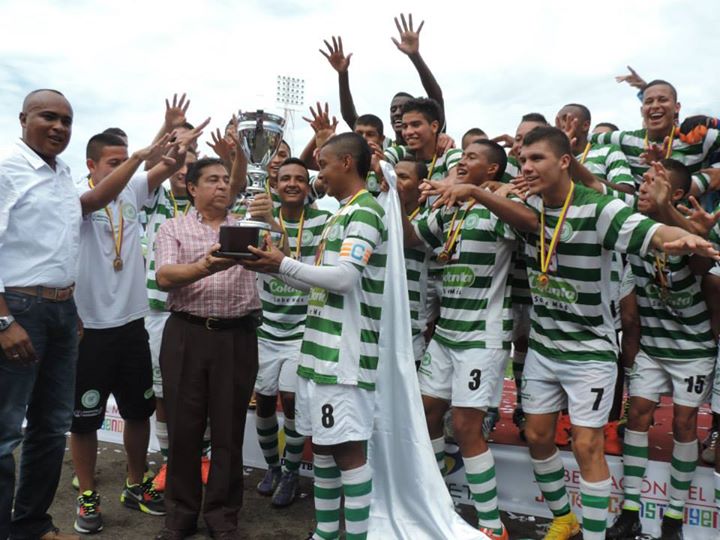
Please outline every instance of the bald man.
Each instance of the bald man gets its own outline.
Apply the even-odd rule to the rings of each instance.
[[[78,320],[73,295],[77,272],[81,215],[104,207],[117,196],[142,161],[131,159],[119,167],[81,203],[68,166],[58,158],[70,141],[73,117],[72,106],[59,91],[42,89],[31,92],[25,99],[19,117],[22,133],[10,156],[0,162],[0,328],[0,540],[66,540],[80,537],[60,533],[47,512],[57,489],[65,448],[65,434],[70,428],[73,411],[75,374],[78,340]],[[13,450],[22,442],[18,485],[16,486]],[[28,421],[24,434],[21,427],[25,417]]]

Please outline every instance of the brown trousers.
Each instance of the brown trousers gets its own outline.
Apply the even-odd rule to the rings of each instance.
[[[175,530],[188,530],[196,528],[202,500],[200,465],[203,436],[208,418],[211,426],[212,459],[203,508],[203,516],[208,527],[214,531],[235,530],[243,496],[243,467],[242,452],[247,409],[253,389],[258,368],[257,338],[254,325],[226,330],[209,330],[173,315],[167,321],[163,335],[160,359],[169,438],[168,472],[165,497],[167,514],[166,527]]]

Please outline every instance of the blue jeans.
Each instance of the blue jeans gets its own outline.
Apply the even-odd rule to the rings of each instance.
[[[75,371],[78,347],[76,307],[72,299],[62,302],[52,302],[28,295],[6,292],[4,297],[10,311],[29,336],[38,358],[36,363],[25,365],[9,360],[0,350],[0,540],[10,537],[14,540],[38,538],[53,528],[52,518],[47,512],[54,498],[60,476],[66,441],[73,414]],[[20,469],[16,492],[14,449],[22,442]],[[22,429],[23,418],[28,420],[24,435]],[[11,518],[14,497],[14,512]]]

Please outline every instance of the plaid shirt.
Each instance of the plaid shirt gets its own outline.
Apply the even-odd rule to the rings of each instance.
[[[168,310],[184,312],[203,317],[230,318],[242,317],[261,308],[256,285],[256,274],[236,265],[227,270],[216,273],[184,286],[170,290],[166,305]],[[192,208],[187,215],[181,215],[167,221],[159,227],[155,241],[156,253],[156,269],[168,264],[191,264],[203,258],[212,245],[219,242],[219,232],[204,224],[196,209]],[[232,224],[236,221],[228,214],[224,224]]]

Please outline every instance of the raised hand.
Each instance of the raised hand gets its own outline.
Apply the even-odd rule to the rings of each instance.
[[[707,212],[699,203],[694,196],[690,196],[689,199],[692,209],[684,205],[678,205],[676,208],[691,221],[697,225],[696,232],[700,232],[705,237],[710,231],[720,220],[720,210],[719,210],[712,214]]]
[[[564,132],[570,141],[571,147],[574,153],[577,153],[576,148],[578,140],[577,134],[579,123],[579,119],[573,115],[565,113],[564,115],[556,117],[556,126]]]
[[[312,106],[309,108],[312,118],[304,117],[302,119],[309,123],[315,133],[316,145],[318,148],[334,135],[339,121],[334,116],[330,119],[328,102],[324,104],[324,109],[319,101],[316,104],[317,110],[314,110]]]
[[[425,22],[422,20],[416,31],[414,30],[412,14],[408,14],[408,18],[407,21],[403,13],[400,16],[400,21],[396,16],[394,20],[400,36],[400,41],[394,38],[391,38],[393,42],[401,52],[409,56],[414,55],[419,53],[419,34]]]
[[[151,161],[156,162],[160,160],[174,148],[178,144],[175,140],[175,133],[171,132],[164,135],[159,139],[148,146],[134,152],[135,157],[141,161]]]
[[[498,143],[501,146],[505,148],[512,148],[514,144],[514,137],[508,134],[503,134],[492,138],[491,141]]]
[[[210,122],[211,118],[209,116],[208,118],[191,130],[182,133],[176,136],[176,140],[179,146],[180,151],[184,154],[197,140],[203,132],[203,130]]]
[[[172,103],[167,99],[165,101],[166,106],[165,117],[165,127],[169,130],[182,126],[186,121],[186,113],[189,107],[190,103],[189,99],[186,100],[186,95],[184,92],[178,100],[178,94],[173,94]]]
[[[646,164],[651,165],[655,162],[658,162],[666,158],[665,157],[668,150],[666,150],[669,139],[666,137],[665,141],[662,146],[654,143],[650,143],[643,153],[641,153],[640,157]],[[669,144],[673,144],[670,141]]]
[[[454,139],[445,133],[440,133],[437,140],[436,151],[437,156],[441,156],[445,154],[449,149],[456,148],[456,145]]]
[[[646,81],[631,67],[627,66],[629,74],[616,76],[615,78],[616,82],[620,83],[624,82],[635,88],[639,90],[643,90],[647,85]]]
[[[332,45],[326,40],[323,41],[327,48],[327,52],[321,49],[319,51],[329,62],[334,69],[339,73],[347,72],[353,52],[345,56],[343,49],[342,37],[338,36],[332,36]]]
[[[232,164],[232,156],[234,144],[225,137],[222,136],[219,127],[213,132],[211,132],[211,136],[212,142],[208,142],[206,143],[223,162],[227,168]]]

